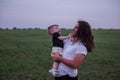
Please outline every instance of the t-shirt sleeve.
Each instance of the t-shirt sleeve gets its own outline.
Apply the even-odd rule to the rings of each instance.
[[[87,50],[85,46],[78,46],[77,50],[76,48],[76,53],[79,54],[87,55]]]
[[[61,35],[59,33],[55,33],[54,32],[53,37],[57,38]]]

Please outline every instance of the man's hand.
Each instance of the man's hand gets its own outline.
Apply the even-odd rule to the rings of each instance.
[[[51,56],[52,60],[55,61],[59,62],[61,58],[61,55],[57,53],[52,53]]]

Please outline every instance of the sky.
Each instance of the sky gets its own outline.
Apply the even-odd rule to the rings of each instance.
[[[76,25],[78,20],[82,20],[86,21],[90,24],[92,28],[99,29],[97,28],[110,29],[120,29],[120,0],[0,0],[0,28],[8,28],[12,29],[13,27],[20,28],[36,28],[47,29],[47,27],[53,24],[57,24],[61,27],[59,28],[72,28]]]

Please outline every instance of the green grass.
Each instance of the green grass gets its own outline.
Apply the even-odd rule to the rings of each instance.
[[[0,80],[53,80],[53,78],[48,72],[52,65],[52,61],[50,58],[50,54],[52,46],[51,39],[52,38],[48,35],[47,30],[0,30]],[[79,80],[120,80],[120,35],[120,30],[93,30],[93,32],[95,39],[95,43],[96,47],[94,51],[92,53],[88,53],[84,61],[81,65],[79,69]],[[66,35],[67,34],[72,31],[70,30],[62,30],[62,34]]]

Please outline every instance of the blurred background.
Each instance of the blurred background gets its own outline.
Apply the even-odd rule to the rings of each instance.
[[[0,28],[7,28],[12,29],[13,27],[20,28],[34,28],[47,29],[48,26],[52,24],[59,24],[61,28],[73,28],[77,21],[80,20],[85,20],[89,22],[91,24],[92,28],[99,29],[99,28],[106,29],[120,29],[120,0],[0,0]]]

